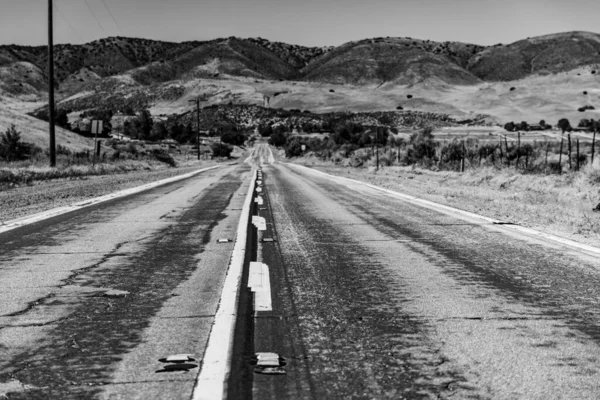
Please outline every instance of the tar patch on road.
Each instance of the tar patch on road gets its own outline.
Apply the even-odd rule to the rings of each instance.
[[[102,386],[109,383],[114,368],[121,359],[121,355],[136,347],[152,318],[170,296],[172,290],[190,277],[197,265],[196,255],[203,251],[203,245],[209,241],[210,233],[219,221],[226,217],[223,213],[241,182],[230,176],[210,188],[185,212],[181,215],[178,222],[161,231],[147,242],[144,250],[126,259],[122,265],[105,271],[91,269],[85,273],[89,280],[84,285],[94,287],[110,287],[129,294],[118,297],[103,296],[84,298],[72,314],[57,323],[42,346],[21,354],[10,361],[11,369],[0,372],[0,382],[16,380],[33,389],[23,393],[12,393],[7,396],[11,399],[50,399],[91,398],[102,392]]]

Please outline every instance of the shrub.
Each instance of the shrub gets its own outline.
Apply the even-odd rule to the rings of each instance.
[[[513,91],[517,89],[514,87],[512,87],[508,90]]]
[[[399,110],[403,110],[403,107],[401,106],[397,106],[396,109]]]
[[[59,155],[65,155],[69,156],[72,154],[71,150],[66,147],[62,145],[58,144],[56,147],[56,154]]]
[[[436,146],[432,136],[432,127],[426,127],[421,132],[411,135],[410,139],[410,143],[407,150],[407,155],[406,162],[410,164],[418,162],[425,163],[427,164],[435,158],[435,150]]]
[[[269,139],[268,143],[273,146],[277,147],[281,147],[285,145],[286,143],[286,135],[281,132],[275,132],[277,133],[273,133]]]
[[[579,112],[585,112],[587,110],[594,110],[595,108],[594,106],[590,105],[586,105],[584,106],[583,106],[579,108],[578,109]]]
[[[239,146],[242,146],[246,140],[246,136],[243,133],[239,132],[227,132],[222,135],[221,139],[223,143],[226,143]]]
[[[157,161],[163,162],[167,164],[172,167],[176,167],[176,163],[172,156],[166,151],[163,149],[153,149],[152,154]]]
[[[329,90],[330,93],[334,93],[336,91],[332,89]]]
[[[407,98],[409,99],[413,98],[413,96],[409,94],[408,96],[407,94]]]
[[[232,151],[233,151],[233,147],[229,145],[221,143],[214,143],[210,145],[213,153],[213,157],[223,157],[230,158]]]
[[[29,143],[23,142],[21,139],[21,132],[16,130],[14,123],[0,136],[0,158],[10,161],[14,161],[26,159],[31,155],[38,152],[39,148]]]
[[[301,143],[299,138],[295,137],[286,145],[285,149],[285,153],[288,158],[300,156],[302,153],[302,143]]]

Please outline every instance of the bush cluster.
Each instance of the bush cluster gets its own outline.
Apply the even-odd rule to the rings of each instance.
[[[0,159],[10,162],[28,159],[42,152],[42,149],[31,143],[23,142],[21,138],[21,132],[17,130],[13,123],[5,132],[0,135]]]

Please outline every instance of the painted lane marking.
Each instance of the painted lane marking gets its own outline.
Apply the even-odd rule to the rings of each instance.
[[[235,325],[237,314],[238,302],[247,242],[247,229],[250,218],[250,211],[254,189],[255,178],[251,178],[249,187],[240,218],[234,246],[223,288],[221,297],[204,355],[201,369],[196,381],[191,400],[213,400],[226,398],[226,384],[230,371]],[[256,176],[256,170],[252,175]]]
[[[260,231],[265,231],[266,229],[266,219],[263,217],[257,216],[253,216],[252,219],[252,224]]]
[[[253,291],[262,290],[266,287],[267,283],[269,270],[266,265],[260,262],[250,262],[249,272],[248,287]]]
[[[269,268],[266,264],[259,262],[250,262],[250,272],[248,286],[254,294],[254,312],[263,311],[272,311],[272,306],[271,289]]]
[[[552,241],[563,245],[568,246],[589,254],[600,255],[600,248],[576,242],[572,240],[517,225],[512,225],[505,222],[448,206],[387,189],[374,185],[348,178],[328,174],[324,172],[299,165],[294,164],[284,163],[287,165],[319,174],[334,180],[343,180],[371,188],[403,200],[409,203],[423,207],[432,210],[445,213],[452,216],[480,220],[486,221],[500,229],[516,232],[543,241]]]
[[[60,207],[39,213],[8,221],[4,224],[0,226],[0,234],[20,227],[28,225],[71,212],[87,207],[148,190],[167,184],[172,183],[192,177],[199,174],[219,167],[219,165],[207,168],[181,175],[146,184],[136,187],[112,193],[91,199],[78,202],[68,206]]]

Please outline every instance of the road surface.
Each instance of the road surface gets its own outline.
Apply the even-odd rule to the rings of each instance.
[[[214,366],[202,358],[210,352],[223,302],[221,297],[235,243],[217,243],[218,238],[235,238],[253,175],[252,165],[260,165],[251,211],[254,225],[249,227],[238,307],[225,314],[238,316],[227,362],[232,368],[224,376],[228,399],[467,399],[594,399],[599,397],[600,323],[600,268],[597,255],[464,214],[416,204],[367,186],[275,160],[267,145],[258,144],[246,163],[224,167],[181,181],[0,234],[0,397],[12,399],[150,399],[207,398],[198,373]],[[172,370],[158,360],[173,354],[193,354],[189,370]],[[258,367],[255,354],[276,353],[275,368]]]

